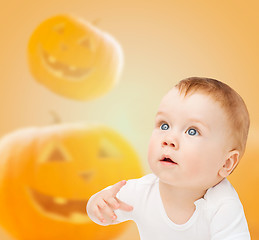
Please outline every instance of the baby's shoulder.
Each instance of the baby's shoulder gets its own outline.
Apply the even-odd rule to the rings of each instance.
[[[158,184],[158,179],[155,175],[151,173],[152,174],[148,174],[142,177],[137,179],[133,179],[127,180],[127,182],[125,186],[124,185],[120,191],[121,192],[132,192],[135,194],[144,194],[145,192],[149,192],[152,188],[153,190],[157,182]]]
[[[210,225],[211,236],[215,236],[215,239],[222,239],[228,236],[232,239],[250,239],[246,220],[243,207],[240,201],[237,193],[234,188],[228,180],[224,179],[223,181],[208,190],[204,197],[205,206],[205,215]]]
[[[204,194],[204,199],[206,202],[207,209],[211,209],[220,208],[220,206],[226,204],[230,204],[235,203],[239,205],[241,203],[239,199],[238,195],[231,183],[225,178],[219,183],[213,187],[208,189],[205,195]]]
[[[150,191],[154,190],[154,187],[158,181],[158,178],[153,174],[149,174],[137,179],[133,179],[127,180],[127,181],[126,185],[123,186],[118,193],[117,196],[119,198],[122,200],[128,201],[129,202],[131,198],[133,203],[134,201],[135,203],[136,199],[144,199],[146,195],[147,196]]]

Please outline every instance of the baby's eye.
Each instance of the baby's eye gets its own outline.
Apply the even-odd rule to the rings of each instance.
[[[160,127],[161,130],[168,130],[169,129],[169,125],[165,123],[163,123]]]
[[[192,128],[190,128],[187,130],[187,134],[191,136],[195,136],[200,134],[199,133],[196,129]]]

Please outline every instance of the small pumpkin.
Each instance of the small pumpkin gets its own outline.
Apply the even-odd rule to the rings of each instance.
[[[92,99],[104,94],[111,89],[118,80],[123,64],[123,54],[119,43],[110,35],[102,31],[90,23],[72,16],[66,15],[59,15],[50,18],[42,22],[34,31],[29,39],[28,48],[28,59],[30,71],[37,81],[57,94],[70,98],[78,100],[87,100]]]
[[[139,160],[134,150],[126,140],[115,131],[105,126],[88,126],[84,124],[58,124],[46,127],[37,127],[19,130],[4,137],[0,142],[0,224],[14,237],[21,240],[51,240],[64,239],[68,240],[81,239],[112,239],[123,231],[128,223],[103,228],[92,222],[87,215],[85,208],[90,196],[105,187],[124,179],[140,177],[142,172]]]

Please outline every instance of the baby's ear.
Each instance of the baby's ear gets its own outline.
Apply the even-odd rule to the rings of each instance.
[[[239,161],[239,151],[235,150],[231,150],[233,151],[230,151],[225,160],[224,164],[219,171],[219,175],[224,178],[228,176],[234,169],[237,165]]]

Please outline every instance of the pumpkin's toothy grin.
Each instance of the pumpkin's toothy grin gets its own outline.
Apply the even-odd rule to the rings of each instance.
[[[64,77],[69,80],[74,81],[79,81],[86,78],[92,71],[92,69],[90,68],[79,68],[75,66],[65,64],[59,61],[53,56],[51,55],[41,48],[40,49],[39,53],[40,55],[43,63],[48,70],[57,77],[61,77],[60,78]]]
[[[58,197],[54,197],[47,195],[41,193],[33,189],[30,189],[30,194],[34,201],[37,205],[42,210],[48,214],[53,214],[57,217],[66,219],[66,221],[69,220],[73,222],[77,222],[79,223],[91,221],[87,215],[85,208],[88,200],[81,200],[67,199]]]

